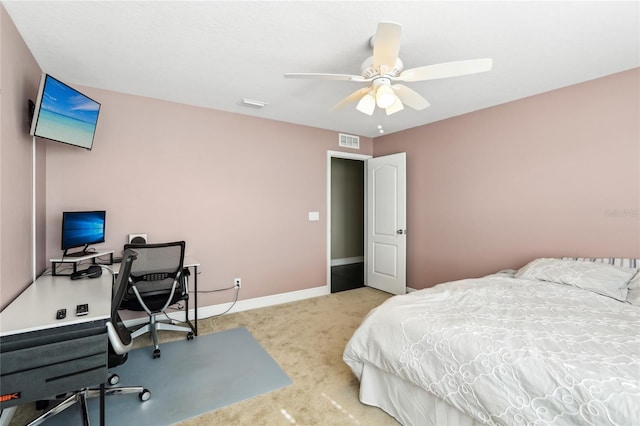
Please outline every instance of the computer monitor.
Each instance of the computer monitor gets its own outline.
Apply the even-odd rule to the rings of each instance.
[[[88,254],[87,250],[89,245],[101,243],[105,241],[105,225],[106,211],[79,211],[77,212],[63,212],[62,227],[61,249],[65,251],[63,256],[69,256],[76,257]],[[71,248],[83,247],[82,250],[72,253],[66,252]]]

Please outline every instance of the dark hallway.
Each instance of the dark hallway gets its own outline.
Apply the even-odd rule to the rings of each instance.
[[[335,266],[331,267],[331,292],[333,293],[358,288],[364,286],[364,263],[357,263]]]

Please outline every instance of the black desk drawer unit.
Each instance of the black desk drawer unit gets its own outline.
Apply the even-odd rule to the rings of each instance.
[[[92,322],[2,337],[0,341],[0,409],[2,409],[72,391],[84,387],[89,383],[97,385],[106,382],[108,342],[105,320]]]

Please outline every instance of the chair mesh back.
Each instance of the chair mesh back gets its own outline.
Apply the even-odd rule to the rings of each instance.
[[[131,280],[136,283],[138,290],[143,294],[155,294],[165,292],[170,290],[174,281],[183,268],[185,242],[181,241],[172,243],[135,245],[125,245],[125,250],[130,249],[136,252],[137,258],[132,266],[130,276]]]

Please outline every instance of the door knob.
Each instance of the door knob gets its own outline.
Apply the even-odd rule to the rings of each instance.
[[[398,231],[397,229],[397,234],[402,235],[402,234],[406,234],[407,232],[406,230],[400,229]]]

